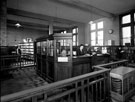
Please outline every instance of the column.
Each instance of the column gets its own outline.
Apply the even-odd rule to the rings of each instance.
[[[53,23],[52,20],[49,24],[49,35],[53,34]]]
[[[7,0],[1,0],[0,7],[0,46],[7,46]]]

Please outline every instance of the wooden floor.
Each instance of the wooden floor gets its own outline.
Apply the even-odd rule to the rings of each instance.
[[[29,89],[34,87],[38,87],[39,86],[48,84],[47,82],[37,75],[34,69],[35,68],[30,67],[32,68],[28,68],[27,66],[27,68],[11,71],[9,73],[9,74],[8,78],[1,78],[1,96],[14,93],[20,91]]]

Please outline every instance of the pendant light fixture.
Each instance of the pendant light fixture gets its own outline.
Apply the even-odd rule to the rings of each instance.
[[[18,28],[22,26],[21,25],[17,20],[17,23],[14,25]],[[17,9],[19,9],[19,0],[17,0]]]

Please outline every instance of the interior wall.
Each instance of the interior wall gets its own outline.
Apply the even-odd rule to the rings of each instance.
[[[108,45],[108,40],[114,40],[115,44],[115,45],[119,45],[119,17],[115,17],[117,18],[103,18],[95,21],[95,22],[102,21],[104,22],[104,43],[102,44],[107,45]],[[88,22],[86,25],[85,23],[85,44],[91,44],[90,38],[91,40],[90,35],[90,26]],[[113,31],[113,33],[111,34],[109,34],[109,30],[112,29]]]
[[[23,40],[23,39],[32,38],[33,42],[36,38],[43,36],[47,36],[49,34],[47,32],[39,30],[32,29],[22,28],[11,27],[7,27],[7,46],[14,46],[24,41]]]
[[[117,17],[113,19],[106,18],[102,19],[104,20],[104,45],[108,45],[108,40],[114,40],[115,44],[115,45],[119,45],[119,17]],[[109,34],[109,30],[112,29],[113,31],[113,33],[111,34]]]
[[[78,44],[80,45],[81,44],[85,44],[85,24],[77,24],[78,28]]]

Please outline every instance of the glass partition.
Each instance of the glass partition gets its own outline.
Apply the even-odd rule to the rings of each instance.
[[[37,54],[40,54],[41,52],[41,47],[40,42],[37,42]]]
[[[63,39],[61,40],[56,40],[56,53],[57,57],[65,57],[70,56],[71,52],[70,54],[71,50],[70,52],[70,47],[72,43],[72,39]]]

